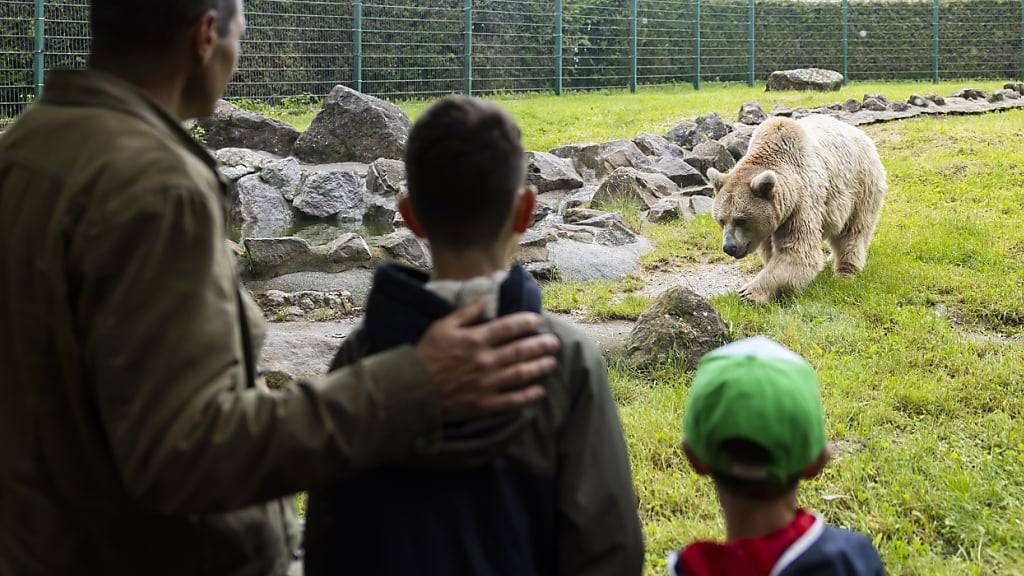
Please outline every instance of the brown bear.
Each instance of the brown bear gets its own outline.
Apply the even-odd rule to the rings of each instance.
[[[765,303],[782,295],[800,292],[823,270],[825,263],[821,242],[826,239],[831,246],[834,272],[839,277],[855,276],[865,267],[868,251],[887,193],[886,173],[873,141],[861,130],[828,116],[812,115],[799,120],[773,118],[759,126],[753,135],[747,155],[727,175],[712,169],[707,173],[716,191],[713,214],[724,233],[723,249],[730,256],[740,259],[757,249],[765,265],[764,269],[739,291],[741,297],[752,302]]]

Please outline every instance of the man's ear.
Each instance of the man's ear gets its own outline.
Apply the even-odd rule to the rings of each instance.
[[[756,197],[768,200],[772,199],[777,182],[777,175],[774,171],[768,170],[752,179],[750,186],[753,193]]]
[[[830,443],[827,443],[825,448],[820,456],[806,468],[802,473],[802,479],[809,480],[814,478],[821,474],[827,464],[831,461],[832,455],[832,448]]]
[[[533,221],[537,191],[535,187],[531,186],[527,186],[520,190],[516,197],[514,211],[513,231],[517,234],[524,234]]]
[[[398,207],[401,214],[406,225],[418,238],[425,239],[426,236],[416,217],[412,207],[411,202],[407,196],[402,196],[398,202]]]
[[[220,36],[218,22],[218,12],[213,10],[208,10],[203,14],[195,25],[191,39],[198,58],[203,65],[207,64],[213,56],[216,46],[220,40]]]
[[[711,468],[694,454],[686,442],[684,440],[682,447],[686,457],[691,466],[698,475],[705,476],[712,474]]]
[[[707,174],[708,179],[711,184],[716,191],[720,190],[724,182],[725,175],[716,169],[712,167],[708,169]]]

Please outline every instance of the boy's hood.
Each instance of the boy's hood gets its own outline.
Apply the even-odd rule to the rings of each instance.
[[[453,313],[456,307],[425,287],[430,280],[429,275],[411,268],[395,264],[385,264],[377,268],[365,312],[364,327],[368,356],[403,345],[417,343],[433,323]],[[528,407],[518,411],[456,423],[447,423],[443,430],[444,439],[438,450],[427,459],[429,465],[476,466],[491,459],[536,416],[536,407]],[[519,265],[512,267],[500,288],[498,300],[498,317],[521,312],[542,313],[540,288],[529,273]]]

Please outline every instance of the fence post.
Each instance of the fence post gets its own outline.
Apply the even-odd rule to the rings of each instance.
[[[353,86],[356,91],[362,92],[362,0],[354,0],[353,9]]]
[[[630,48],[631,52],[630,75],[630,81],[629,85],[631,93],[636,93],[638,81],[638,0],[630,0]]]
[[[933,11],[932,15],[933,31],[933,45],[932,82],[937,84],[939,82],[940,38],[940,0],[933,0]]]
[[[35,0],[35,30],[33,63],[34,73],[35,95],[36,99],[41,98],[43,90],[45,71],[45,13],[44,0]]]
[[[749,68],[748,85],[753,87],[756,79],[756,54],[755,25],[755,0],[748,0],[748,58]]]
[[[849,0],[842,0],[841,18],[842,30],[842,73],[844,78],[843,83],[847,84],[849,80]]]
[[[466,95],[472,96],[473,86],[472,56],[473,48],[473,0],[464,0],[464,68],[465,90]]]
[[[694,81],[693,83],[695,90],[700,90],[701,86],[701,0],[695,0],[694,37]]]
[[[562,0],[555,0],[554,7],[554,61],[555,83],[555,94],[560,96],[563,92],[563,11]]]

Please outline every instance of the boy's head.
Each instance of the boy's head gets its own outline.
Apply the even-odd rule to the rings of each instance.
[[[525,157],[519,128],[511,117],[495,105],[468,97],[453,96],[442,99],[423,114],[411,130],[406,153],[406,165],[409,196],[401,202],[400,207],[407,224],[418,235],[429,239],[433,247],[459,252],[476,249],[501,248],[515,234],[524,232],[530,223],[534,206],[534,191],[525,188]]]
[[[829,460],[830,454],[825,435],[824,420],[816,374],[811,366],[797,354],[766,338],[751,338],[717,349],[703,358],[695,376],[684,419],[684,446],[688,459],[698,473],[712,475],[720,492],[750,500],[775,500],[793,492],[800,480],[816,476]]]

